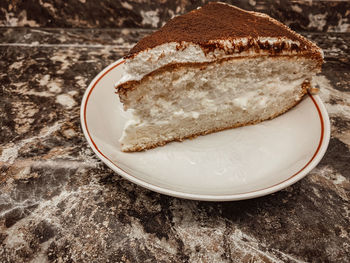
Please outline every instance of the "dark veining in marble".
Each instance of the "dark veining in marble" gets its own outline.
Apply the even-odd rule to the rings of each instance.
[[[110,28],[121,28],[125,27],[138,28],[155,28],[159,27],[174,16],[182,14],[201,6],[209,1],[205,0],[147,1],[130,0],[118,1],[108,0],[98,1],[88,0],[50,1],[29,0],[25,1],[0,1],[0,25],[5,26],[57,27]],[[350,5],[349,1],[334,1],[330,0],[322,1],[312,1],[304,0],[296,1],[282,0],[278,1],[270,0],[253,0],[247,1],[243,0],[231,1],[221,1],[233,4],[244,9],[258,11],[266,13],[288,25],[295,30],[333,32],[350,32]]]

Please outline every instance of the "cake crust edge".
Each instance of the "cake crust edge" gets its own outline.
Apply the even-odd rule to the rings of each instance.
[[[127,96],[128,91],[130,91],[136,88],[144,82],[150,79],[154,76],[168,71],[176,71],[182,68],[187,67],[193,67],[198,68],[205,67],[212,64],[217,63],[219,64],[225,62],[225,61],[252,58],[268,57],[270,58],[272,57],[277,59],[282,57],[291,59],[300,58],[305,58],[305,56],[297,55],[284,55],[283,56],[279,55],[274,56],[268,55],[264,56],[260,55],[245,57],[234,57],[224,58],[220,60],[215,61],[203,62],[196,62],[178,63],[174,63],[168,64],[153,71],[147,74],[140,80],[131,80],[123,83],[115,87],[116,91],[116,94],[118,94],[121,102],[124,104]],[[317,71],[320,72],[322,67],[323,61],[322,57],[316,56],[311,56],[310,59],[316,60],[316,65]]]
[[[278,39],[284,37],[293,41],[297,40],[301,45],[294,48],[298,51],[308,50],[311,52],[319,53],[321,50],[316,44],[294,31],[284,24],[268,15],[267,14],[253,11],[248,11],[227,3],[217,2],[211,2],[206,5],[174,18],[170,20],[162,27],[158,30],[140,40],[124,57],[124,59],[131,59],[138,55],[139,53],[148,51],[160,45],[172,42],[177,42],[180,48],[186,48],[185,43],[199,45],[202,49],[204,53],[208,53],[209,50],[222,49],[225,48],[219,45],[216,40],[233,40],[241,38],[233,35],[228,35],[224,38],[220,38],[208,40],[202,34],[197,34],[193,37],[199,38],[194,41],[190,41],[182,39],[182,35],[176,35],[176,33],[172,33],[177,26],[174,20],[180,17],[189,23],[191,22],[190,16],[201,12],[201,10],[209,6],[212,7],[217,6],[220,10],[221,6],[225,6],[234,10],[237,10],[243,14],[249,15],[252,17],[258,17],[266,19],[276,27],[274,30],[281,29],[278,31],[283,31],[280,36],[276,37],[272,36],[263,35],[263,31],[260,31],[261,37],[269,37]],[[156,34],[164,34],[168,36],[163,39]],[[257,37],[246,35],[245,38],[258,39]],[[247,24],[247,31],[251,30]],[[283,33],[287,33],[287,36],[284,36]],[[201,32],[205,32],[202,29]]]
[[[127,149],[123,149],[123,144],[121,145],[122,147],[122,151],[125,152],[138,152],[152,149],[158,147],[163,146],[171,142],[178,141],[176,142],[181,142],[187,139],[193,139],[197,137],[207,135],[213,133],[222,131],[235,128],[247,126],[257,124],[262,122],[265,121],[273,119],[281,115],[290,110],[299,104],[302,100],[305,95],[308,94],[308,89],[310,89],[311,85],[310,81],[304,81],[301,86],[301,88],[300,97],[296,100],[294,104],[290,105],[289,105],[277,113],[267,118],[253,121],[245,123],[237,123],[233,125],[226,127],[221,128],[217,128],[194,134],[180,138],[176,138],[148,145],[149,146],[141,147],[139,146],[131,147]]]

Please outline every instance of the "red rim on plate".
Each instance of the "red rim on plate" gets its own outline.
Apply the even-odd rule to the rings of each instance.
[[[299,175],[310,166],[318,155],[322,146],[325,145],[324,152],[327,147],[329,139],[329,133],[325,142],[325,120],[321,112],[320,107],[312,94],[308,93],[308,95],[311,99],[317,110],[320,121],[321,129],[320,139],[317,147],[312,157],[300,170],[282,181],[273,185],[263,188],[247,192],[238,193],[230,195],[212,195],[208,195],[196,194],[192,194],[174,191],[175,190],[166,189],[150,184],[135,177],[131,174],[124,170],[102,152],[94,141],[89,131],[86,115],[87,106],[92,92],[100,81],[109,73],[114,69],[123,64],[126,60],[122,60],[116,62],[105,69],[92,81],[82,101],[81,112],[81,119],[84,133],[89,140],[90,145],[94,151],[108,166],[114,170],[113,168],[121,173],[121,176],[126,177],[129,179],[133,178],[133,182],[151,190],[164,194],[182,198],[199,200],[222,201],[239,200],[257,197],[275,192],[282,189],[277,187]],[[325,118],[329,123],[328,114]],[[317,164],[317,163],[309,169],[311,170]],[[101,156],[107,160],[107,162],[101,158]],[[284,187],[296,182],[294,181]],[[251,195],[251,196],[244,197],[244,195]],[[250,194],[256,193],[256,195],[252,195]]]

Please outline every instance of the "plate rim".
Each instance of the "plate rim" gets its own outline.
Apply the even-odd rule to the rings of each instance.
[[[115,68],[123,64],[126,61],[122,58],[104,68],[90,83],[83,96],[80,109],[80,117],[82,130],[85,137],[93,151],[99,158],[103,162],[116,173],[129,181],[147,189],[163,194],[179,198],[203,201],[235,201],[255,198],[273,193],[283,189],[297,182],[307,175],[322,159],[327,149],[330,138],[330,123],[328,114],[322,101],[318,95],[308,94],[316,107],[321,124],[321,135],[320,140],[315,152],[311,158],[299,171],[280,182],[270,186],[260,189],[242,193],[221,195],[195,194],[177,191],[157,186],[142,180],[130,174],[122,169],[114,162],[107,157],[98,147],[91,136],[87,125],[86,110],[90,96],[100,80]]]

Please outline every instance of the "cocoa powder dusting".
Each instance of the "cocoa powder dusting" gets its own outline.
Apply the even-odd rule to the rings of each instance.
[[[251,12],[247,12],[235,7],[224,4],[216,3],[209,3],[201,8],[192,11],[186,14],[174,18],[170,20],[159,30],[139,41],[130,51],[126,57],[130,57],[139,52],[169,42],[178,42],[180,47],[182,42],[189,42],[198,44],[207,51],[217,48],[217,44],[210,43],[210,41],[224,39],[229,39],[244,38],[255,39],[259,37],[271,37],[275,38],[282,37],[295,41],[298,41],[302,44],[296,49],[305,49],[311,45],[302,38],[284,26],[276,22],[265,16],[257,15]],[[267,48],[268,43],[259,43],[263,48]]]

